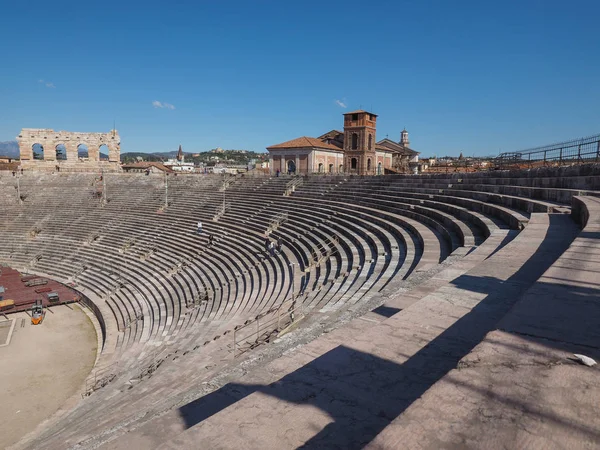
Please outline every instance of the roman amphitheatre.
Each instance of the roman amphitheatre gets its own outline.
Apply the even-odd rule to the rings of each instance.
[[[0,350],[2,375],[15,374],[5,385],[2,422],[12,428],[0,438],[0,446],[18,449],[250,448],[254,449],[323,448],[357,449],[362,448],[600,448],[598,366],[589,361],[600,359],[600,283],[600,137],[502,156],[485,170],[428,174],[390,173],[372,176],[349,172],[302,175],[246,172],[240,175],[124,173],[118,167],[118,138],[110,147],[109,161],[76,160],[76,135],[65,144],[71,160],[56,162],[48,152],[39,168],[31,159],[18,170],[0,171],[0,260],[3,276],[18,271],[17,285],[56,285],[65,304],[43,304],[47,311],[41,325],[30,325],[29,310],[3,313],[0,323],[11,321],[12,337]],[[51,150],[65,137],[50,130]],[[283,244],[278,252],[265,248],[265,239]],[[117,134],[107,133],[88,146],[99,145]],[[22,137],[28,148],[35,134]],[[5,299],[18,290],[7,287]]]

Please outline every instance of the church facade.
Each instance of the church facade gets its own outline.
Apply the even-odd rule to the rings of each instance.
[[[270,168],[272,175],[278,172],[293,174],[328,173],[343,173],[363,175],[380,175],[386,173],[416,173],[419,153],[409,147],[408,132],[403,129],[400,141],[396,142],[387,138],[376,142],[376,127],[377,115],[364,110],[358,110],[344,114],[344,131],[333,130],[316,138],[305,136],[267,147],[270,157]]]

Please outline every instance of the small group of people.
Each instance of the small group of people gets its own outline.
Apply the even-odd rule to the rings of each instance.
[[[203,225],[201,221],[198,221],[197,226],[197,233],[198,235],[202,235],[203,233]],[[214,243],[214,236],[211,234],[209,234],[208,237],[208,246],[212,246]]]
[[[270,256],[275,256],[277,250],[277,253],[281,253],[283,245],[283,241],[281,237],[280,237],[275,241],[271,240],[268,236],[265,239],[265,251],[267,251],[268,252]]]

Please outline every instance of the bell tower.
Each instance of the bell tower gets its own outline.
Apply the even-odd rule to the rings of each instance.
[[[374,175],[376,171],[376,153],[375,149],[376,135],[376,123],[377,115],[363,110],[358,110],[344,114],[344,142],[345,164],[345,171],[349,173],[363,175]]]
[[[400,145],[407,147],[409,146],[408,131],[404,128],[402,132],[401,133]]]

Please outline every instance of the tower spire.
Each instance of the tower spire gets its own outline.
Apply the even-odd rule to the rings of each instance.
[[[409,145],[408,131],[407,131],[405,127],[401,133],[400,145],[405,146],[403,147],[408,147]]]
[[[183,162],[184,158],[184,154],[183,153],[181,144],[180,143],[177,155],[177,160]]]

